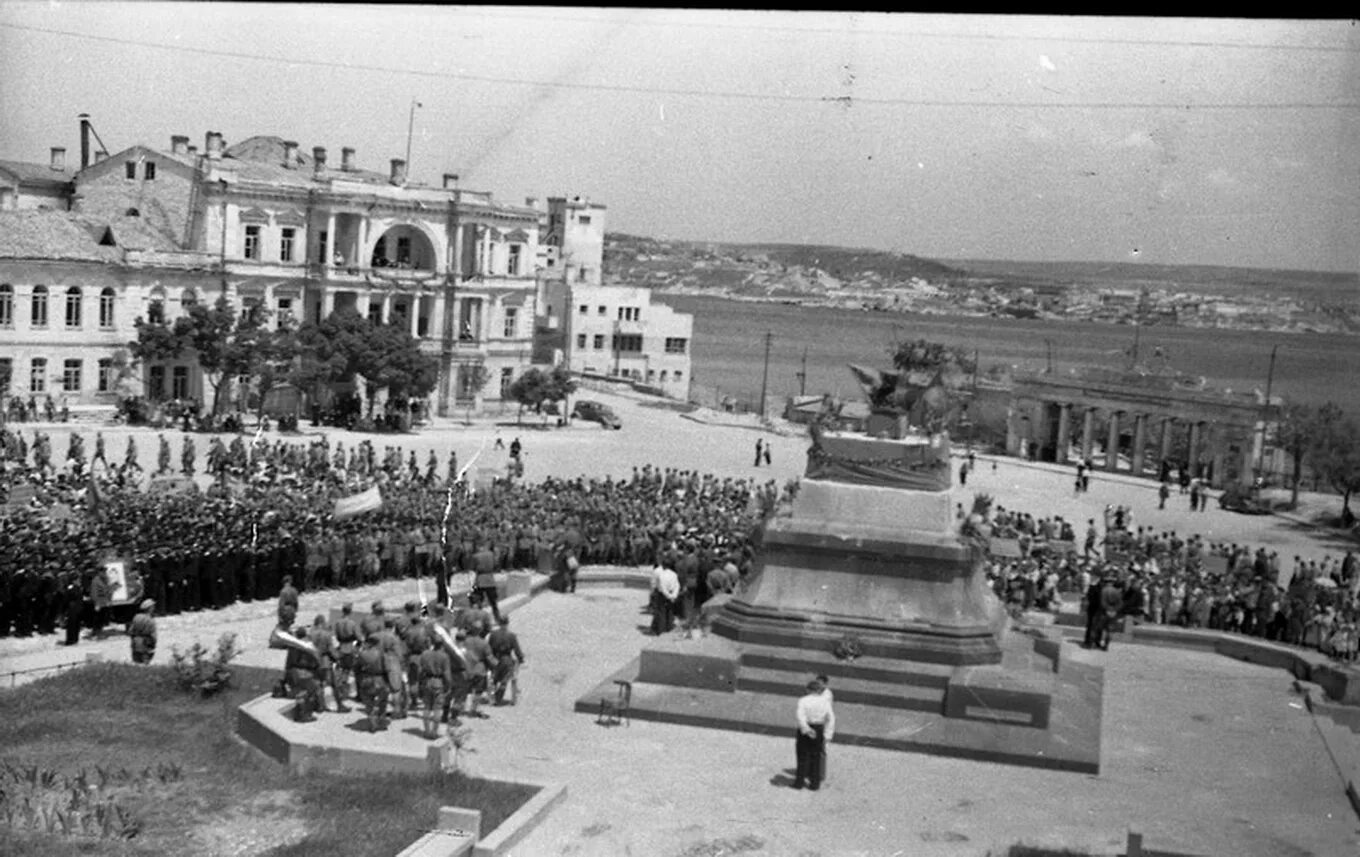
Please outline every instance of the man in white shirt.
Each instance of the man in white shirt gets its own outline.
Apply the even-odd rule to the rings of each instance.
[[[822,778],[822,761],[826,743],[834,737],[835,721],[831,703],[824,691],[826,686],[815,678],[807,686],[808,693],[799,699],[796,709],[796,777],[793,786],[797,790],[806,787],[810,790],[819,790]]]
[[[651,629],[653,634],[659,636],[672,630],[674,626],[674,609],[680,590],[679,578],[675,571],[659,563],[652,569],[652,590],[651,597],[652,619]]]

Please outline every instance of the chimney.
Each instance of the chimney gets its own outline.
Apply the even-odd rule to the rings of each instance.
[[[392,184],[399,185],[405,184],[406,178],[406,162],[404,159],[394,158],[391,161],[391,171],[390,180]]]
[[[326,167],[326,161],[327,155],[325,147],[319,146],[315,146],[313,150],[314,172],[319,175],[325,171]]]
[[[538,202],[538,197],[526,197],[525,201],[525,205],[530,208],[537,208]]]
[[[192,145],[188,145],[186,150],[186,154],[191,157],[196,157],[198,153],[198,148]]]
[[[342,162],[341,167],[343,171],[353,171],[357,169],[355,162],[355,149],[352,147],[342,147]]]
[[[50,154],[50,168],[55,171],[61,172],[65,170],[65,147],[51,147]]]
[[[283,141],[284,150],[283,161],[285,167],[292,168],[296,166],[299,144],[295,141]]]
[[[99,150],[94,153],[94,163],[100,163],[108,158],[108,152],[103,150]]]
[[[171,150],[172,154],[179,155],[187,154],[187,150],[189,138],[184,135],[175,135],[171,137]]]
[[[205,137],[205,151],[206,155],[209,159],[216,160],[220,159],[222,155],[223,138],[220,132],[208,131]]]
[[[459,175],[452,173],[443,173],[443,189],[456,189],[459,181]]]
[[[82,170],[90,165],[90,149],[91,127],[88,114],[82,112],[78,117],[80,121],[81,141],[81,168]]]

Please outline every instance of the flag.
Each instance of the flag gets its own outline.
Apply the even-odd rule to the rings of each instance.
[[[382,497],[376,485],[363,492],[336,500],[332,516],[337,520],[341,520],[381,508],[382,504]]]

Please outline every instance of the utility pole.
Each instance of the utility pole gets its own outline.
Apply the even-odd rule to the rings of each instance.
[[[801,371],[795,373],[800,382],[800,397],[805,396],[805,389],[807,373],[806,367],[807,365],[807,345],[805,347],[802,358],[802,362]]]
[[[1265,399],[1262,410],[1260,440],[1256,469],[1256,475],[1259,479],[1264,466],[1264,457],[1267,432],[1267,423],[1271,405],[1271,397],[1276,356],[1278,346],[1276,343],[1272,348],[1269,364]]]
[[[408,137],[406,151],[406,173],[408,180],[411,173],[411,157],[414,115],[415,109],[424,105],[412,98],[408,123]]]
[[[1053,371],[1052,352],[1052,339],[1045,339],[1047,360],[1047,368],[1046,373],[1051,375]]]
[[[764,367],[760,400],[760,414],[762,421],[766,415],[766,405],[765,405],[767,390],[769,359],[770,351],[772,343],[772,332],[767,330],[765,337],[765,346]]]

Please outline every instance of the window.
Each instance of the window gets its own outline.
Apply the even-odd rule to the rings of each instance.
[[[172,377],[171,396],[175,399],[183,399],[188,398],[188,368],[181,365],[179,366],[174,366],[172,370]]]
[[[397,248],[396,253],[396,261],[399,266],[404,266],[409,267],[411,264],[411,240],[409,236],[398,236],[396,244]]]
[[[593,341],[595,350],[603,350],[605,337],[601,334],[596,334]]]
[[[598,316],[607,316],[607,307],[601,304],[598,308]]]
[[[125,177],[128,179],[136,179],[136,161],[127,161],[125,164]]]
[[[12,358],[6,357],[0,358],[0,393],[8,392],[10,388],[12,380],[13,362]]]
[[[507,338],[514,338],[517,334],[517,327],[518,313],[517,308],[505,308],[504,329],[503,335]]]
[[[47,362],[45,358],[33,358],[31,362],[29,390],[34,393],[38,393],[45,392],[46,388]]]
[[[679,370],[675,370],[673,373],[673,380],[677,382],[682,381],[682,372]]]
[[[69,287],[66,294],[65,313],[65,324],[67,328],[80,328],[82,319],[82,293],[79,287]]]
[[[64,361],[63,376],[63,389],[69,393],[78,393],[81,388],[82,360],[78,359],[67,359]]]
[[[151,180],[155,180],[156,176],[156,162],[147,161],[144,166],[144,178],[149,181]]]
[[[243,254],[244,258],[249,259],[259,259],[260,227],[257,225],[247,225],[245,228],[245,234]]]
[[[578,269],[578,282],[586,282],[589,278],[588,274],[589,270],[587,267],[583,266]],[[601,314],[604,314],[603,308],[601,308]]]
[[[277,301],[276,326],[279,329],[283,329],[292,314],[292,298],[279,298]]]
[[[0,327],[13,327],[13,287],[8,284],[0,284]]]
[[[286,227],[281,230],[280,249],[280,260],[283,262],[292,262],[294,259],[294,245],[296,233],[296,229],[292,227]]]
[[[39,285],[34,287],[31,299],[31,326],[36,327],[46,327],[48,323],[48,290],[46,286]]]
[[[668,371],[666,370],[661,370],[659,378],[660,382],[664,383],[667,381]]]
[[[147,388],[149,398],[154,401],[159,401],[164,399],[165,389],[165,367],[160,365],[152,365],[149,370]]]
[[[115,291],[110,287],[107,287],[101,290],[99,302],[99,327],[105,330],[114,328]]]
[[[368,310],[368,318],[371,324],[376,325],[382,325],[383,321],[382,314],[383,307],[382,300],[370,302]]]
[[[579,314],[584,315],[588,315],[589,307],[585,304],[581,304],[579,307]]]
[[[101,393],[106,393],[113,392],[116,379],[112,358],[101,358],[98,362],[98,384],[97,391]]]
[[[591,217],[588,215],[580,215],[578,218],[578,223],[581,225],[591,225]]]
[[[182,311],[187,315],[190,309],[198,303],[196,291],[192,288],[185,288],[181,294],[181,303]]]
[[[620,307],[618,313],[618,319],[621,321],[640,321],[640,308],[636,307]]]
[[[587,334],[581,333],[576,336],[576,344],[578,349],[585,349],[587,346]]]
[[[665,340],[665,352],[669,354],[682,354],[686,353],[688,340],[685,338],[677,338],[667,337]]]
[[[642,336],[635,334],[622,334],[613,337],[615,351],[633,353],[642,351]]]
[[[522,249],[522,245],[516,244],[509,245],[509,252],[507,268],[507,274],[511,276],[518,276],[520,272]]]
[[[317,253],[317,264],[328,264],[332,261],[326,258],[326,247],[328,240],[328,232],[323,230],[319,232],[318,236]]]
[[[513,375],[514,371],[513,367],[505,367],[501,369],[500,382],[500,394],[501,398],[508,398],[510,388],[513,383]]]

